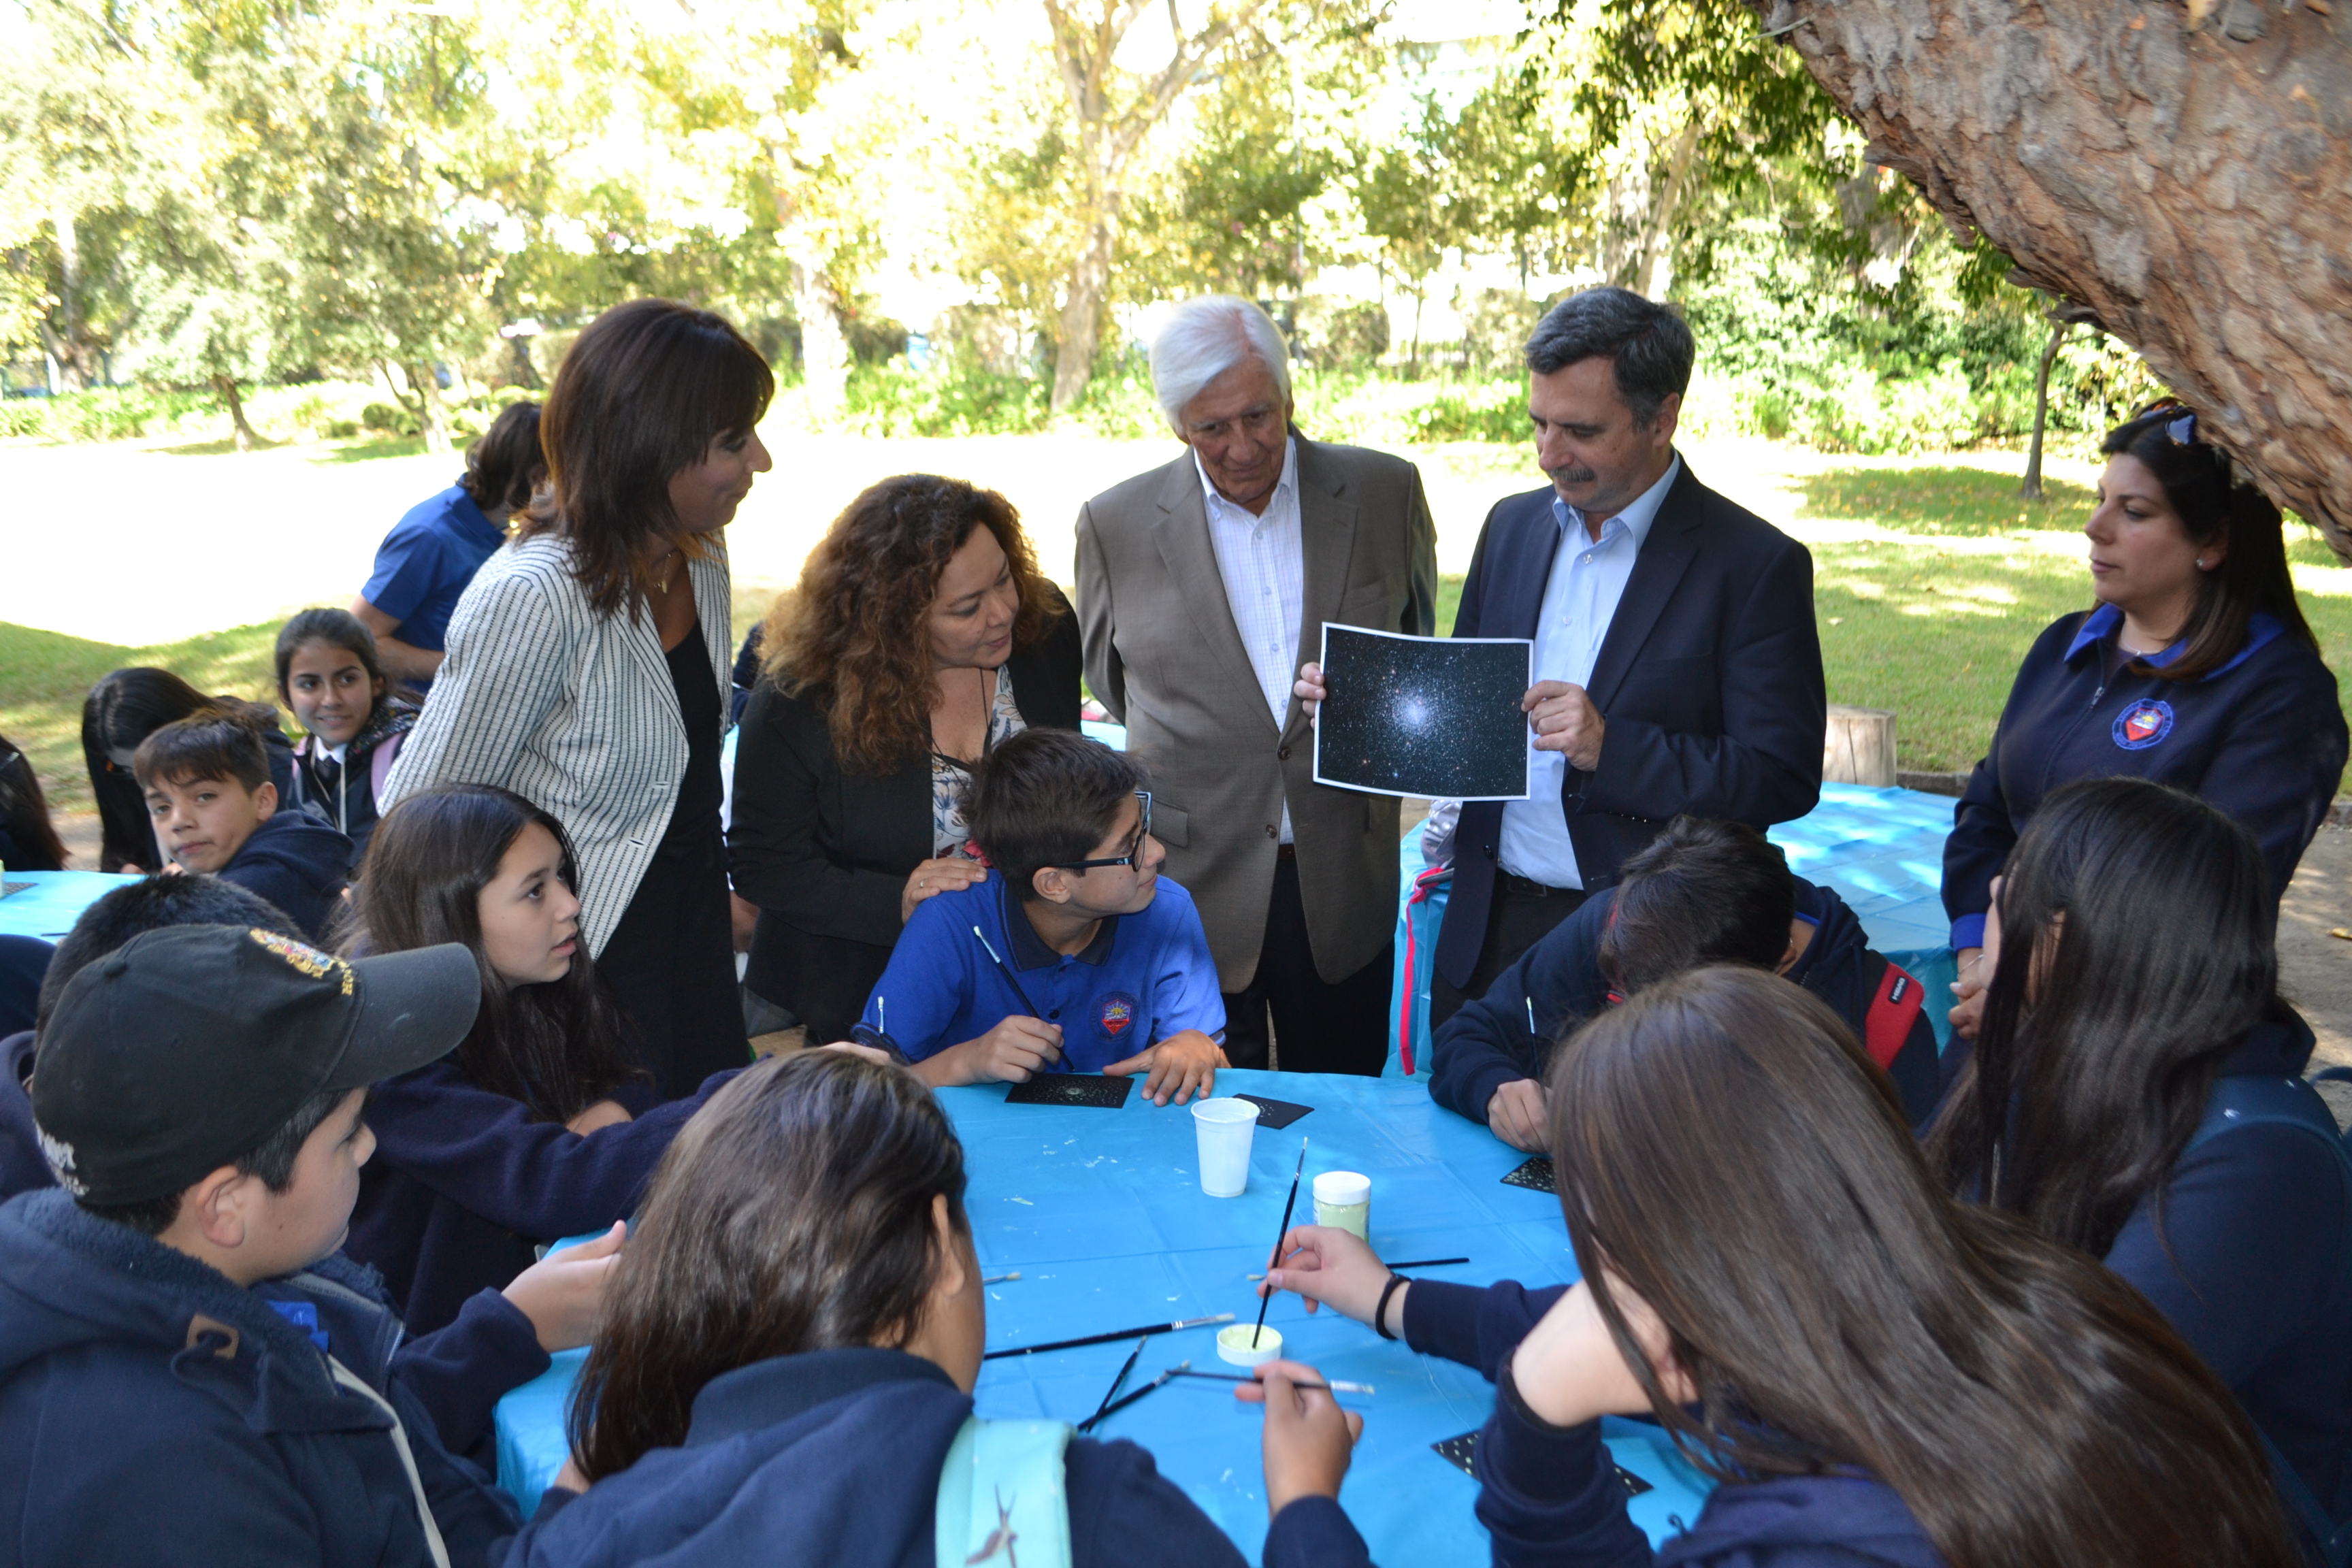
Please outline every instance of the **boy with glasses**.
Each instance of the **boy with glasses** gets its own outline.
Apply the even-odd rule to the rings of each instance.
[[[997,1080],[1018,1082],[1055,1068],[1146,1076],[1145,1095],[1160,1106],[1213,1093],[1225,1016],[1205,935],[1190,894],[1158,875],[1166,852],[1150,833],[1150,798],[1140,768],[1129,757],[1073,731],[1036,729],[1012,736],[992,751],[972,785],[968,819],[992,868],[984,881],[932,898],[917,908],[866,1006],[860,1032],[886,1037],[934,1088]]]

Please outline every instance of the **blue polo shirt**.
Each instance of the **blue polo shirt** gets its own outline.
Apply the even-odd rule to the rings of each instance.
[[[402,641],[428,651],[444,651],[446,626],[462,595],[478,570],[505,542],[504,531],[490,522],[461,485],[453,485],[406,512],[381,542],[361,597],[399,624],[394,635]]]
[[[1152,902],[1138,914],[1106,918],[1091,942],[1076,955],[1055,952],[1035,932],[1001,873],[992,870],[985,881],[934,897],[917,907],[866,1005],[862,1021],[890,1037],[912,1061],[983,1035],[1007,1016],[1036,1015],[1064,1029],[1062,1071],[1097,1071],[1189,1028],[1219,1037],[1226,1025],[1217,973],[1194,903],[1186,889],[1162,876]],[[1019,994],[974,934],[975,925],[1013,970]]]

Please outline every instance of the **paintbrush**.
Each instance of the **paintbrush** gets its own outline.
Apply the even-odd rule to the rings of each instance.
[[[1029,999],[1012,971],[990,943],[979,925],[975,923],[971,927],[973,933],[1019,1000],[1026,1016],[1042,1019],[1044,1016]]]
[[[1304,1157],[1308,1142],[1304,1136],[1276,1240],[1268,1266],[1269,1271],[1279,1262],[1281,1240],[1286,1236],[1289,1220],[1293,1212],[1303,1168]],[[1251,1348],[1254,1352],[1257,1348],[1272,1291],[1268,1290],[1262,1295],[1260,1309],[1253,1332]]]
[[[1095,1425],[1140,1400],[1188,1370],[1191,1363],[1187,1360],[1177,1367],[1169,1369],[1149,1384],[1104,1408],[1077,1426],[1076,1430],[1083,1433],[1091,1429]]]
[[[1344,1380],[1332,1380],[1328,1383],[1297,1382],[1293,1384],[1294,1388],[1303,1391],[1318,1391],[1356,1394],[1369,1395],[1375,1392],[1373,1385]],[[1179,1374],[1190,1378],[1236,1384],[1255,1383],[1260,1380],[1248,1376],[1185,1370]]]
[[[983,1287],[1009,1281],[1019,1281],[1023,1276],[1019,1270],[1013,1270],[1001,1275],[984,1278],[981,1282]]]
[[[1139,1339],[1134,1349],[1123,1363],[1110,1386],[1106,1392],[1095,1413],[1088,1418],[1088,1424],[1100,1419],[1108,1409],[1113,1399],[1117,1397],[1138,1360],[1141,1350],[1150,1336],[1147,1334]]]
[[[1031,1345],[1012,1347],[985,1352],[983,1359],[994,1359],[1124,1341],[1140,1335],[1178,1331],[1234,1321],[1236,1314],[1226,1312],[1210,1316],[1131,1327],[1109,1332]]]

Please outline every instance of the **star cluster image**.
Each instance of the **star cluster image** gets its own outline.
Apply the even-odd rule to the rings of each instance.
[[[1470,799],[1524,798],[1527,788],[1527,721],[1519,705],[1528,683],[1528,645],[1525,642],[1403,637],[1327,625],[1323,663],[1328,693],[1318,718],[1317,779],[1322,782],[1385,794]]]

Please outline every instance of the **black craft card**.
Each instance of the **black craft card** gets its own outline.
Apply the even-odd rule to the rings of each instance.
[[[1433,1450],[1467,1474],[1474,1474],[1474,1458],[1479,1433],[1473,1431],[1431,1445]],[[1629,1498],[1637,1497],[1654,1489],[1653,1485],[1612,1461],[1612,1468]]]
[[[1538,1155],[1530,1158],[1500,1178],[1504,1184],[1549,1194],[1557,1192],[1553,1162],[1549,1156]]]
[[[1267,1130],[1281,1130],[1311,1113],[1313,1107],[1252,1094],[1240,1094],[1234,1097],[1257,1105],[1261,1109],[1256,1126]]]
[[[1316,718],[1316,782],[1375,794],[1471,800],[1528,798],[1531,733],[1520,702],[1530,684],[1532,642],[1527,639],[1414,637],[1325,623],[1321,662],[1329,695]]]
[[[1087,1074],[1036,1074],[1025,1082],[1014,1085],[1004,1099],[1006,1103],[1115,1109],[1123,1108],[1132,1088],[1133,1079]]]

